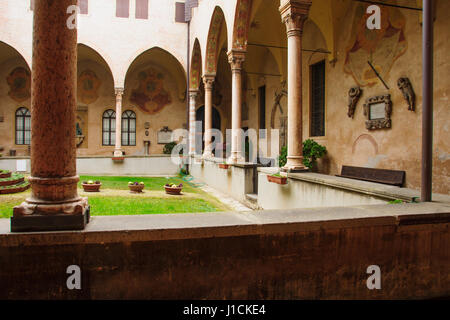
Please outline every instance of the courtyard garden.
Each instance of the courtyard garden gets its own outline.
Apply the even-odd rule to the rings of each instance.
[[[91,208],[91,215],[130,215],[155,214],[226,211],[230,211],[231,209],[214,197],[201,189],[199,185],[180,177],[123,177],[101,176],[80,176],[79,189],[79,195],[82,197],[88,197]],[[16,194],[0,194],[0,218],[9,218],[12,216],[13,208],[23,202],[29,196],[31,191],[27,190]],[[90,183],[94,183],[98,181],[101,182],[100,192],[85,192],[82,187],[83,182]],[[165,190],[165,185],[174,186],[178,186],[182,184],[182,191],[180,195],[175,195],[167,194]],[[144,185],[142,192],[134,192],[130,191],[130,184]]]

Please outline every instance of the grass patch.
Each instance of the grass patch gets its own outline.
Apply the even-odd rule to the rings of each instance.
[[[198,193],[200,190],[189,185],[184,181],[180,178],[176,177],[171,177],[167,178],[163,177],[125,177],[107,176],[103,177],[95,176],[80,176],[80,181],[78,185],[80,189],[82,181],[87,181],[91,180],[94,181],[99,180],[102,184],[102,189],[128,190],[128,182],[144,182],[145,186],[145,190],[150,190],[157,191],[164,190],[164,186],[167,182],[171,184],[173,183],[177,185],[181,183],[183,184],[183,191],[190,193]]]
[[[130,215],[202,212],[231,211],[231,209],[214,197],[200,189],[190,185],[179,177],[119,177],[81,176],[79,186],[79,194],[84,197],[88,197],[92,215]],[[30,194],[30,190],[24,192],[10,195],[0,195],[0,218],[11,218],[13,211],[13,207],[21,204]],[[100,180],[102,183],[101,193],[86,193],[82,191],[81,182],[90,180]],[[183,195],[179,196],[169,196],[164,193],[164,185],[167,183],[183,184]],[[137,182],[144,182],[145,185],[144,194],[130,194],[128,187],[128,181]]]
[[[218,211],[218,208],[203,199],[172,199],[150,198],[142,198],[140,199],[124,197],[89,197],[89,203],[91,206],[91,215],[133,215],[150,214],[173,213],[204,212],[211,212]]]

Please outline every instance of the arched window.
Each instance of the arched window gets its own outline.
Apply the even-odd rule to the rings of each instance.
[[[108,110],[103,113],[102,136],[102,144],[106,146],[114,146],[115,144],[116,122],[116,114],[114,110]]]
[[[30,145],[31,139],[31,115],[30,111],[26,108],[24,107],[20,107],[16,112],[16,116],[15,114],[16,120],[16,144],[19,145]]]
[[[122,115],[122,145],[125,146],[135,146],[136,144],[136,115],[133,111],[129,110],[126,110]]]

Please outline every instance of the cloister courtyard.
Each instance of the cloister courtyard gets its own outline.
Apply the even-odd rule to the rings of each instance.
[[[2,0],[0,10],[0,299],[422,299],[450,297],[450,130],[450,61],[449,57],[450,1],[433,0],[178,0]],[[69,286],[68,269],[80,271],[80,285]]]

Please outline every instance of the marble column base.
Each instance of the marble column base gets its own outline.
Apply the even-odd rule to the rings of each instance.
[[[304,172],[309,170],[309,168],[304,165],[303,164],[303,157],[299,156],[288,156],[287,158],[287,162],[285,166],[281,168],[281,171],[286,172],[290,172],[294,173],[295,172]]]
[[[19,206],[14,207],[13,214],[11,218],[11,232],[46,231],[75,230],[83,230],[90,219],[90,207],[87,198],[79,198],[72,201],[68,201],[61,203],[56,203],[36,201],[28,199]]]
[[[245,158],[239,153],[232,153],[232,155],[228,158],[227,163],[233,164],[240,163],[245,163]]]

